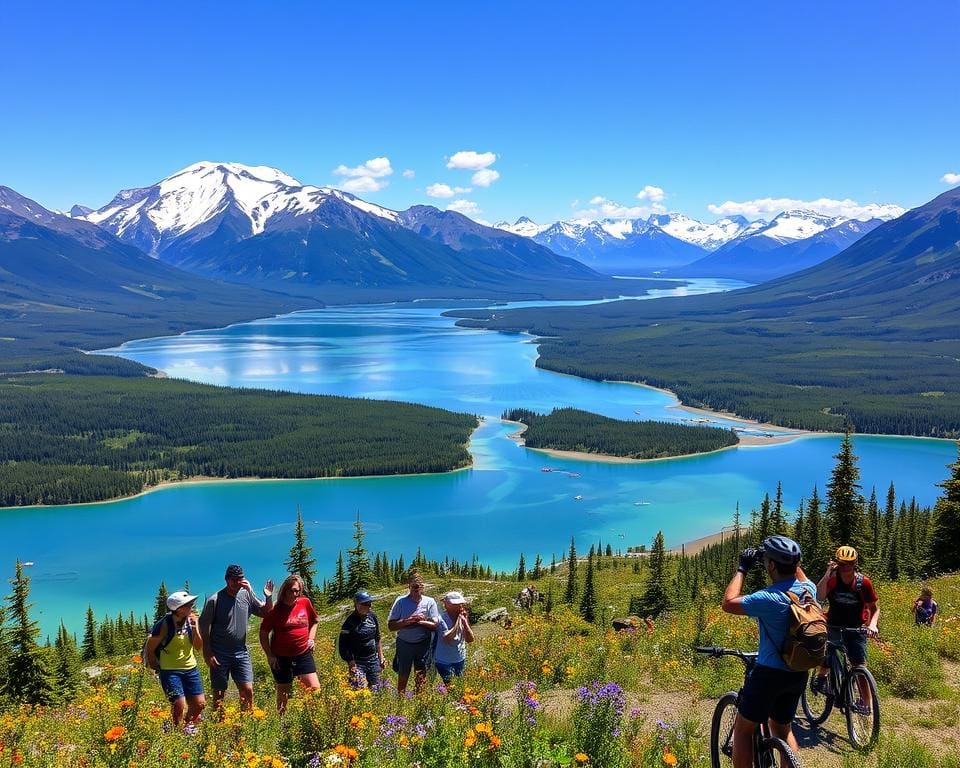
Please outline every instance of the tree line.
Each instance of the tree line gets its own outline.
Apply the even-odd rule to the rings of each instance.
[[[502,418],[525,424],[524,441],[527,447],[594,453],[638,459],[649,459],[708,452],[737,444],[738,438],[732,430],[706,426],[691,426],[655,421],[634,421],[618,420],[578,409],[566,407],[554,409],[548,414],[542,414],[523,408],[515,408],[505,412]]]

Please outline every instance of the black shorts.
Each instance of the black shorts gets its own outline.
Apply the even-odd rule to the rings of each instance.
[[[315,673],[316,669],[312,651],[307,651],[306,653],[296,656],[277,656],[278,663],[277,668],[271,669],[275,682],[279,684],[288,684],[292,683],[294,677]]]
[[[807,678],[807,673],[772,668],[758,665],[753,670],[746,681],[738,703],[738,713],[746,719],[756,723],[764,722],[769,719],[784,725],[789,724],[794,718]]]
[[[842,644],[846,652],[848,660],[851,665],[856,666],[865,664],[867,657],[867,638],[865,634],[858,632],[843,631],[838,627],[828,626],[828,639],[832,642],[838,644]]]

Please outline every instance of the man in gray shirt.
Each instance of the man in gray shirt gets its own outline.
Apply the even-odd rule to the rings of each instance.
[[[432,636],[439,620],[439,612],[435,599],[423,595],[424,583],[420,574],[411,573],[408,582],[408,594],[399,597],[395,600],[388,617],[388,628],[397,634],[394,668],[398,675],[398,693],[402,695],[406,689],[411,667],[415,670],[415,688],[418,693],[426,680],[426,667],[430,656]]]
[[[204,658],[209,667],[213,692],[213,709],[220,708],[231,676],[237,687],[242,709],[249,710],[253,704],[253,675],[252,664],[246,640],[250,613],[262,617],[272,608],[273,581],[267,580],[263,590],[266,602],[259,602],[240,565],[229,565],[225,572],[226,587],[208,598],[199,619],[199,627],[203,642]]]

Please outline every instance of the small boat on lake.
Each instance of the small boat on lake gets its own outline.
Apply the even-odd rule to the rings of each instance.
[[[541,470],[541,472],[552,472],[554,471],[553,468],[547,467],[542,467]]]
[[[644,506],[649,505],[653,502],[647,501],[638,501],[634,502],[635,507],[636,506]]]
[[[582,500],[584,496],[580,495],[576,495],[574,498],[574,500]]]
[[[32,561],[27,561],[21,564],[25,567],[31,567],[35,565],[36,564]]]

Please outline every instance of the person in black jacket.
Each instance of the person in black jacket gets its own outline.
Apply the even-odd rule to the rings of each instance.
[[[355,593],[354,600],[355,610],[347,617],[342,626],[338,643],[339,656],[349,664],[351,682],[356,688],[373,687],[379,682],[382,669],[385,665],[378,619],[372,611],[372,596],[365,591]]]

